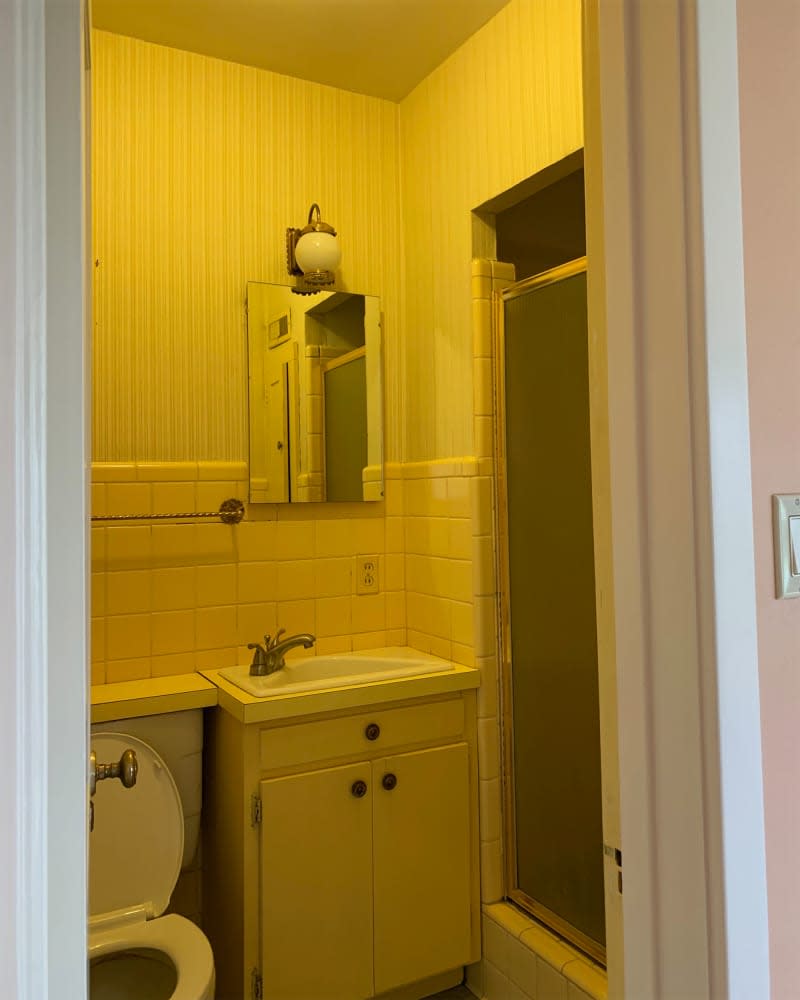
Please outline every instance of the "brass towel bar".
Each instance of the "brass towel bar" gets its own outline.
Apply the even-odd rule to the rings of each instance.
[[[225,524],[238,524],[243,520],[245,509],[243,502],[238,499],[232,498],[224,500],[217,511],[158,514],[126,514],[92,515],[90,521],[115,521],[156,520],[180,520],[204,518],[218,518]]]

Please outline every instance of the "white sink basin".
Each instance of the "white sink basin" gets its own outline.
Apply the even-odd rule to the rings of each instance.
[[[404,647],[389,647],[382,649],[290,659],[284,668],[266,676],[251,676],[249,665],[222,668],[218,675],[231,682],[252,696],[261,697],[321,690],[452,670],[453,664],[437,657]]]

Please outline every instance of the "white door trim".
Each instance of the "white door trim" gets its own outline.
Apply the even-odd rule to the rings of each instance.
[[[589,273],[596,281],[590,324],[607,340],[610,458],[622,851],[625,996],[636,997],[769,997],[768,942],[743,282],[737,85],[736,0],[661,0],[657,2],[585,0],[587,43],[595,48],[586,85]],[[618,982],[611,973],[611,995],[619,997]]]
[[[87,700],[84,375],[84,309],[82,89],[82,6],[80,0],[12,0],[1,11],[0,113],[8,122],[13,145],[0,150],[0,198],[9,205],[13,226],[0,252],[13,280],[3,301],[0,346],[3,356],[3,390],[13,402],[13,415],[3,429],[0,457],[4,482],[0,490],[0,554],[10,573],[2,578],[4,642],[9,635],[8,699],[2,699],[3,801],[17,804],[2,830],[3,864],[14,890],[1,896],[0,915],[3,995],[28,1000],[86,996],[86,798]]]

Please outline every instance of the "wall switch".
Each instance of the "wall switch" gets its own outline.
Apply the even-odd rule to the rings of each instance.
[[[800,494],[775,494],[773,498],[773,519],[776,598],[783,599],[800,597]]]
[[[362,556],[356,556],[357,594],[376,594],[380,591],[379,582],[379,561],[377,556]]]

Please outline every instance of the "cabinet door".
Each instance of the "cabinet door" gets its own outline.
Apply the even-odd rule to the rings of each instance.
[[[261,944],[264,997],[276,1000],[357,1000],[373,994],[372,939],[372,874],[371,801],[373,794],[369,764],[364,763],[262,781],[261,868]],[[365,782],[368,791],[360,798],[353,793],[356,782]]]
[[[373,762],[373,830],[374,880],[375,988],[377,993],[465,964],[471,958],[469,766],[467,744],[460,744],[387,757]]]

